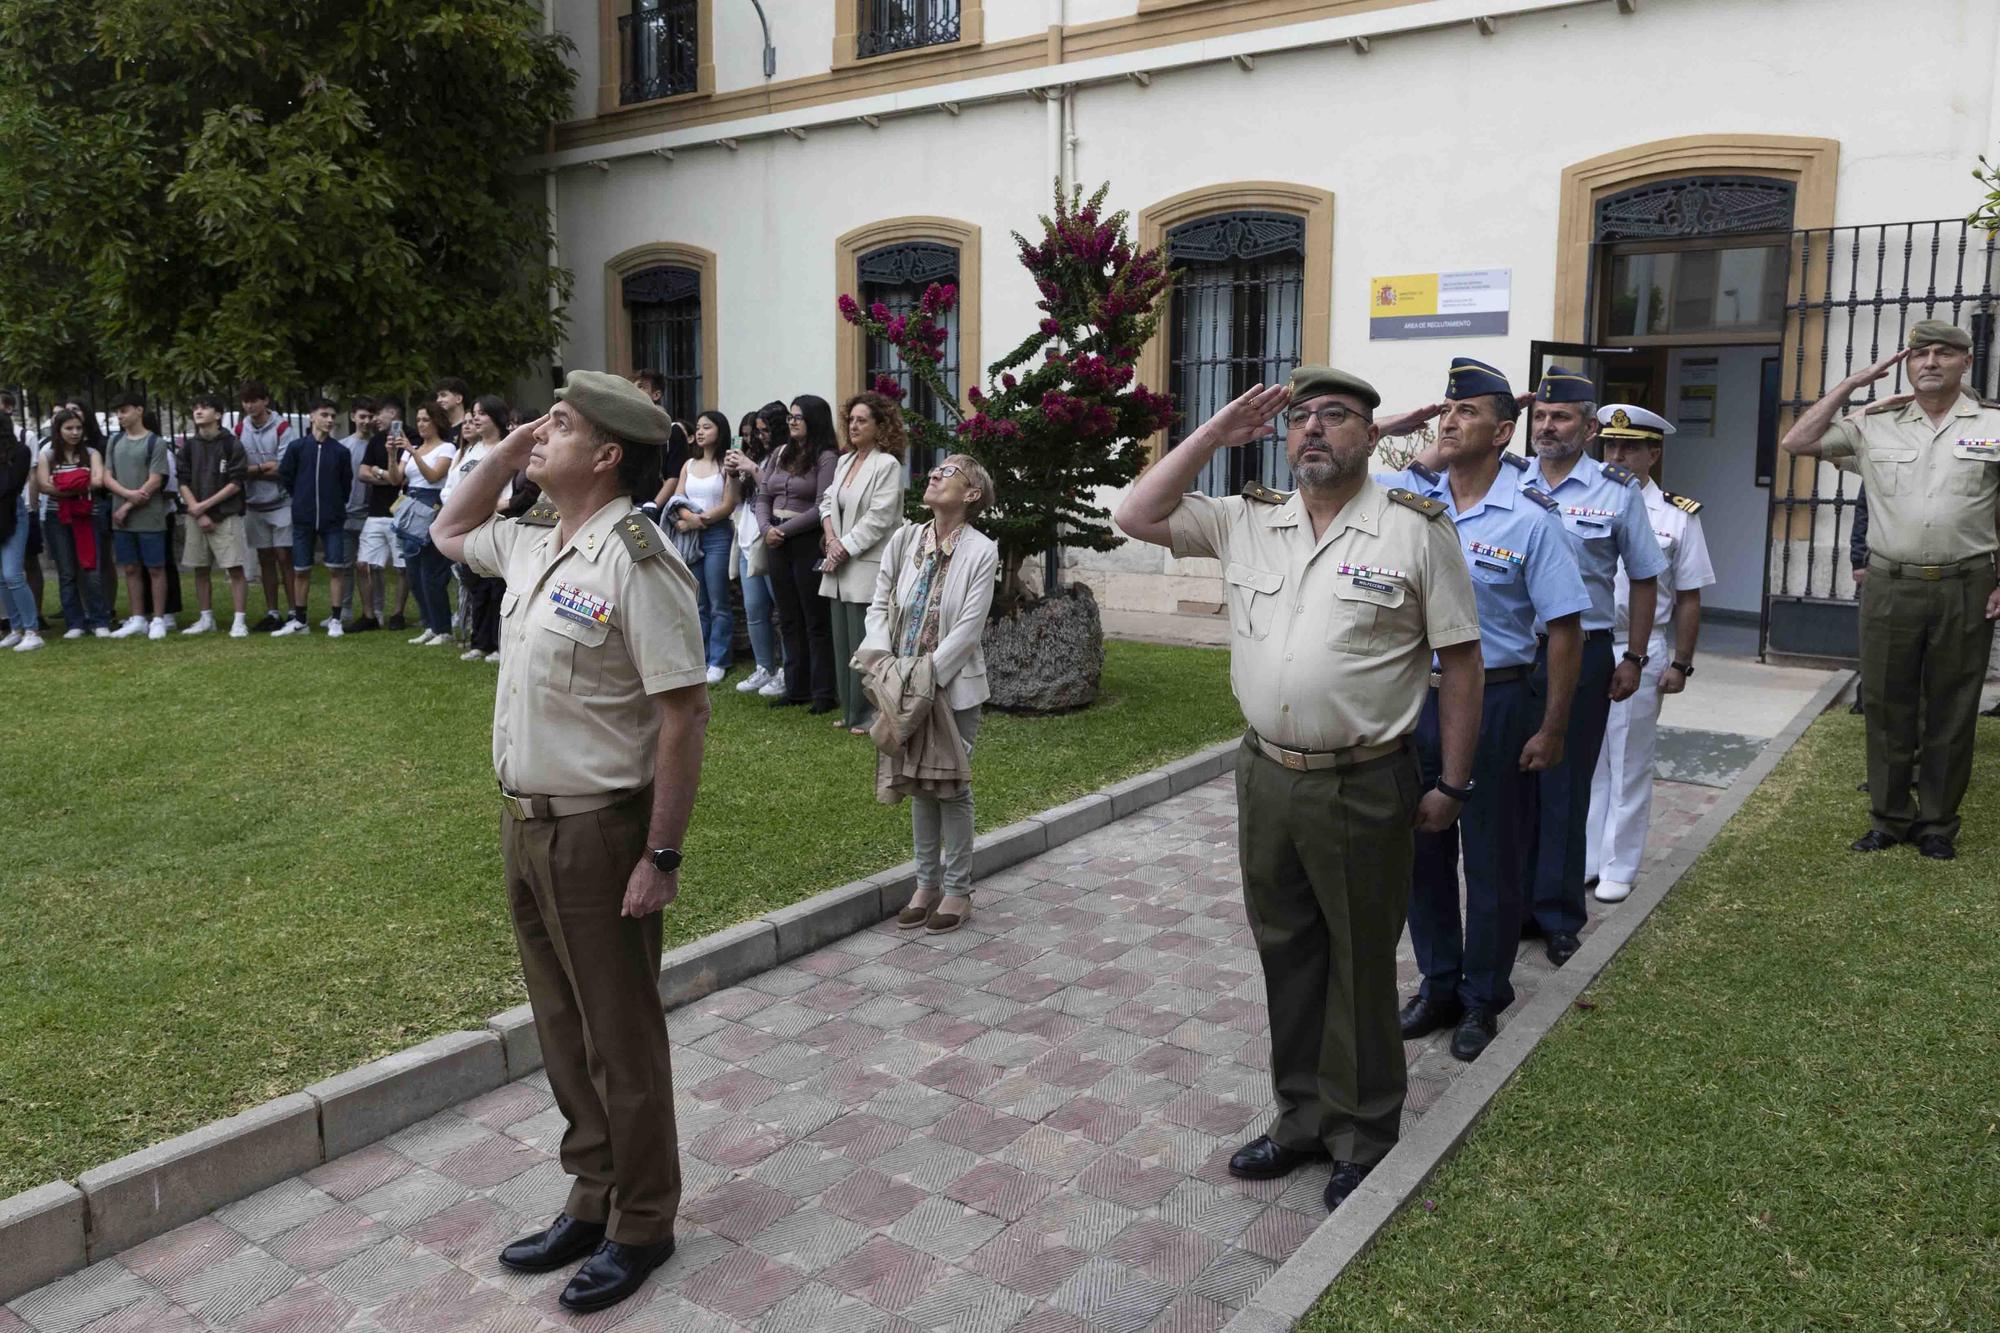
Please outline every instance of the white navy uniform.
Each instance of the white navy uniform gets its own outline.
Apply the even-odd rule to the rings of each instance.
[[[1700,502],[1667,493],[1648,477],[1642,491],[1646,513],[1666,563],[1659,575],[1655,619],[1645,652],[1649,658],[1634,696],[1611,705],[1605,737],[1593,777],[1586,840],[1586,875],[1604,883],[1629,885],[1636,881],[1650,824],[1658,722],[1663,700],[1658,684],[1671,659],[1672,619],[1678,592],[1712,586],[1716,579],[1699,516]],[[1628,642],[1630,586],[1622,561],[1615,579],[1616,641]],[[1652,413],[1644,415],[1668,434],[1673,428]],[[1603,408],[1601,419],[1620,404]]]

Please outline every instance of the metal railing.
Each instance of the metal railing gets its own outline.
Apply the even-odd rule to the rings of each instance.
[[[633,11],[619,17],[620,80],[619,99],[621,106],[697,91],[700,59],[697,0],[639,0]]]
[[[857,58],[865,58],[927,46],[956,42],[961,36],[960,0],[862,0],[862,19],[857,36]]]

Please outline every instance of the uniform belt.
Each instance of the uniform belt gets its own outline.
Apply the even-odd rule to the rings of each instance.
[[[1532,665],[1518,665],[1513,666],[1485,669],[1484,684],[1489,686],[1517,681],[1528,677],[1532,670]],[[1436,689],[1442,685],[1442,674],[1433,670],[1429,675],[1429,688]]]
[[[1994,557],[1990,554],[1983,554],[1953,563],[1938,565],[1920,565],[1894,561],[1878,555],[1871,554],[1868,561],[1868,570],[1890,578],[1935,581],[1958,578],[1993,568]]]
[[[540,796],[508,792],[503,787],[501,794],[503,810],[515,820],[524,821],[554,818],[586,813],[609,807],[632,796],[632,792],[617,792],[585,796]]]
[[[1293,771],[1315,771],[1329,769],[1347,769],[1396,753],[1404,747],[1402,739],[1371,745],[1356,746],[1334,751],[1309,751],[1288,749],[1265,739],[1253,730],[1247,731],[1247,739],[1268,758]]]
[[[1600,641],[1611,641],[1614,637],[1614,631],[1610,628],[1583,630],[1582,638],[1583,642]],[[1549,637],[1544,633],[1538,633],[1536,637],[1538,649],[1545,648]]]

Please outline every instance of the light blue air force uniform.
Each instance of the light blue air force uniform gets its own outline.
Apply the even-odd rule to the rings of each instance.
[[[1579,457],[1569,475],[1556,487],[1546,483],[1539,458],[1531,462],[1524,479],[1556,501],[1563,526],[1575,540],[1573,546],[1590,602],[1581,619],[1584,632],[1613,629],[1616,616],[1615,580],[1622,557],[1629,579],[1655,578],[1667,568],[1667,561],[1657,542],[1636,475],[1623,468],[1609,468],[1586,455]]]

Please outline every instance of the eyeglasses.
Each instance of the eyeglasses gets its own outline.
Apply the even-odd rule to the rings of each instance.
[[[794,423],[803,423],[807,420],[803,414],[797,413],[792,413],[787,416],[788,421]]]
[[[931,470],[928,475],[929,480],[936,481],[943,481],[960,474],[962,470],[958,465],[944,464]]]
[[[1349,408],[1339,405],[1329,405],[1316,410],[1295,407],[1286,413],[1285,420],[1289,429],[1301,430],[1311,421],[1316,419],[1324,429],[1331,429],[1339,426],[1352,418],[1359,418],[1361,414]]]

